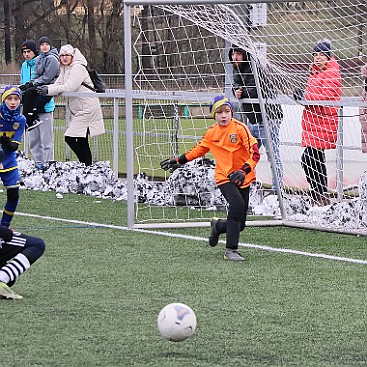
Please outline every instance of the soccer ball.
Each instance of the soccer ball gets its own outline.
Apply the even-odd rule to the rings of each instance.
[[[196,327],[197,323],[196,316],[193,310],[188,306],[184,304],[180,303],[172,303],[165,306],[160,312],[158,316],[157,322],[159,331],[162,336],[167,339],[171,341],[178,342],[183,341],[190,337],[194,334]]]

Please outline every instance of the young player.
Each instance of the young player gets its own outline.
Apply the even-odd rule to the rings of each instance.
[[[20,180],[16,152],[20,143],[24,132],[26,120],[24,116],[20,113],[21,93],[20,89],[12,85],[5,86],[1,99],[2,103],[0,106],[0,145],[3,152],[3,158],[0,164],[0,177],[6,189],[7,195],[7,201],[4,208],[1,223],[2,226],[9,227],[18,203],[19,197],[19,184]]]
[[[233,105],[227,97],[221,95],[214,98],[210,106],[210,113],[217,123],[210,127],[196,146],[178,158],[164,160],[160,164],[162,169],[167,170],[173,168],[179,164],[183,164],[202,156],[211,151],[216,161],[215,174],[216,183],[229,205],[227,219],[212,218],[211,223],[211,234],[209,238],[209,245],[214,247],[218,243],[220,234],[226,233],[226,250],[223,259],[231,261],[243,261],[244,257],[238,252],[239,236],[245,225],[249,199],[249,185],[256,179],[255,168],[260,158],[257,142],[245,124],[233,118]]]
[[[41,257],[45,250],[45,244],[42,239],[15,232],[8,228],[0,226],[0,299],[22,299],[23,297],[14,292],[10,287],[14,284],[18,276],[20,276],[25,271],[37,260]]]

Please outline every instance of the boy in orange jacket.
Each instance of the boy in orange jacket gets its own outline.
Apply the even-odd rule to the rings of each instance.
[[[231,261],[241,261],[246,260],[238,251],[239,236],[245,225],[249,199],[250,184],[256,180],[255,168],[260,158],[257,142],[245,124],[233,118],[233,105],[227,97],[221,95],[214,98],[210,106],[210,112],[216,123],[210,127],[196,146],[179,157],[167,159],[159,163],[162,169],[167,170],[201,157],[211,151],[216,161],[215,174],[216,184],[229,205],[227,219],[211,218],[211,234],[209,238],[209,245],[213,247],[217,245],[220,234],[226,233],[226,250],[223,259]]]

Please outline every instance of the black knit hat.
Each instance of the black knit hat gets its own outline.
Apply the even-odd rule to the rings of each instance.
[[[21,47],[21,51],[23,52],[24,50],[28,49],[34,52],[35,55],[39,55],[38,54],[37,46],[34,40],[27,40],[25,41],[24,41]]]
[[[331,43],[329,40],[325,39],[318,41],[313,50],[312,55],[313,55],[316,53],[322,53],[327,56],[327,57],[330,61],[331,55]]]
[[[52,42],[51,39],[46,36],[44,36],[40,38],[39,41],[39,45],[43,44],[41,43],[46,43],[50,45],[51,46],[52,46]]]

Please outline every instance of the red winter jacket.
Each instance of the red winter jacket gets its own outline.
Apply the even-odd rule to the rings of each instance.
[[[320,149],[335,149],[337,137],[338,119],[338,106],[314,106],[305,106],[302,119],[302,146],[307,147],[309,146]],[[310,69],[310,75],[306,86],[305,95],[305,99],[310,101],[323,100],[335,101],[340,100],[342,92],[342,83],[341,79],[340,68],[335,59],[332,57],[322,68],[312,65]]]

